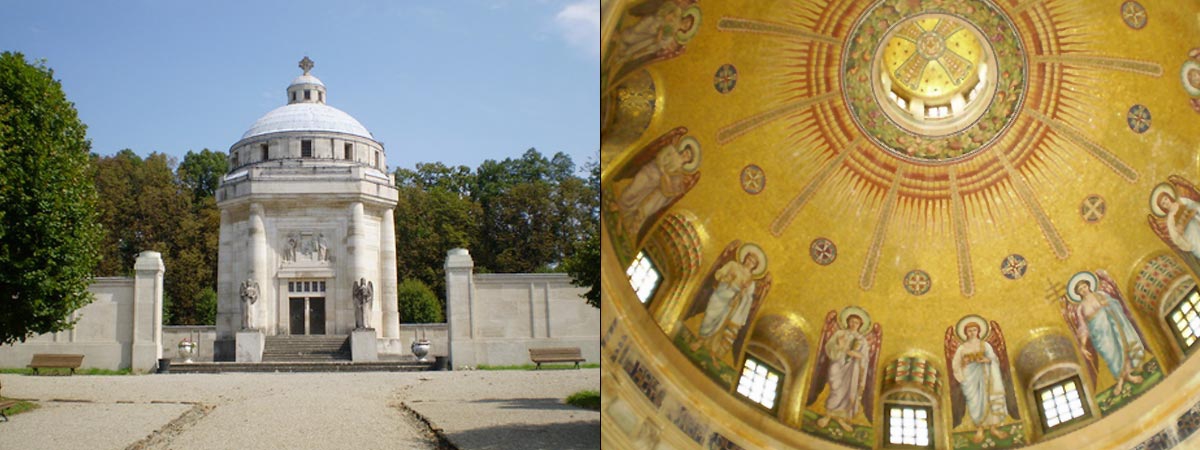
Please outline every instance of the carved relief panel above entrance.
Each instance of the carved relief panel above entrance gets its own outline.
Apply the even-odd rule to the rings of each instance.
[[[329,245],[331,233],[324,231],[285,231],[282,235],[280,246],[281,261],[283,266],[292,265],[329,265],[334,259]]]

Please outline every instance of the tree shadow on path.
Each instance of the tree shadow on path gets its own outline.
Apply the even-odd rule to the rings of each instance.
[[[517,424],[492,426],[445,434],[451,443],[461,450],[588,450],[601,448],[600,439],[601,425],[599,420],[588,421],[542,424]]]

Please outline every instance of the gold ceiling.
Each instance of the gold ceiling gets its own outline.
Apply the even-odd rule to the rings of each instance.
[[[604,21],[601,73],[605,264],[628,265],[636,252],[662,240],[671,220],[684,220],[694,229],[693,268],[667,271],[681,287],[651,309],[672,316],[662,330],[703,341],[699,316],[724,263],[758,252],[762,259],[748,277],[757,281],[754,304],[728,355],[696,364],[738,367],[758,317],[794,317],[812,350],[800,377],[814,383],[827,313],[857,306],[881,329],[875,370],[903,355],[919,355],[946,370],[947,330],[972,314],[1001,326],[1011,361],[1025,345],[1047,334],[1078,335],[1065,319],[1068,281],[1079,272],[1105,273],[1114,281],[1151,354],[1169,371],[1180,359],[1162,325],[1136,306],[1138,276],[1153,258],[1169,255],[1195,271],[1198,254],[1174,244],[1149,199],[1159,184],[1185,198],[1200,178],[1200,29],[1200,1],[1002,0],[998,1],[616,0],[604,2],[604,13],[618,18]],[[915,97],[945,104],[947,90],[967,96],[981,78],[991,84],[966,105],[960,102],[906,124],[900,118]],[[896,86],[904,105],[888,95],[884,77]],[[1100,365],[1100,388],[1116,382]],[[982,103],[975,116],[955,114]],[[1027,417],[1034,406],[1019,400]]]

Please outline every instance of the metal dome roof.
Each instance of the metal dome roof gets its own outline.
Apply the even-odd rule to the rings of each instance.
[[[262,116],[243,134],[242,140],[271,133],[294,131],[315,131],[344,133],[372,139],[373,135],[359,122],[348,114],[336,108],[320,103],[293,103],[275,109]]]

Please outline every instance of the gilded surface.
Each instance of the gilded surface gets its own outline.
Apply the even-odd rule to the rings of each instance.
[[[879,351],[886,359],[911,352],[942,353],[946,326],[972,313],[1003,324],[1009,356],[1021,375],[1013,379],[1027,442],[1038,443],[1036,406],[1025,401],[1031,366],[1069,359],[1085,371],[1081,378],[1091,385],[1075,328],[1064,317],[1059,298],[1075,272],[1104,268],[1116,280],[1136,330],[1158,330],[1158,316],[1144,313],[1134,280],[1150,257],[1170,252],[1192,273],[1200,260],[1175,242],[1188,242],[1184,232],[1172,239],[1165,214],[1157,215],[1149,198],[1157,185],[1166,184],[1181,191],[1171,178],[1200,183],[1199,133],[1200,74],[1200,3],[1146,0],[1127,12],[1117,4],[1079,0],[1037,0],[972,3],[925,1],[920,5],[983,4],[1006,17],[1012,27],[1004,31],[963,18],[999,51],[1008,35],[1025,59],[1023,74],[1009,73],[1024,99],[987,112],[1004,120],[986,125],[995,135],[981,134],[975,153],[945,145],[959,156],[922,160],[917,154],[942,155],[939,148],[879,145],[850,104],[851,90],[871,83],[853,83],[843,65],[854,48],[867,68],[880,42],[850,33],[861,18],[878,7],[910,2],[869,3],[845,0],[703,1],[704,19],[682,53],[641,66],[653,74],[663,107],[644,135],[604,168],[604,195],[611,199],[646,160],[646,143],[681,126],[704,147],[702,177],[663,210],[691,210],[702,228],[701,271],[687,279],[688,292],[676,298],[690,304],[710,280],[704,277],[731,241],[754,242],[771,258],[771,293],[758,304],[758,315],[793,315],[819,325],[826,314],[856,304],[888,329]],[[1157,372],[1169,382],[1171,366],[1149,367],[1177,344],[1158,332],[1143,333],[1148,354],[1137,372],[1143,382],[1125,384],[1139,389]],[[744,190],[741,173],[751,164],[770,177],[765,189],[752,196]],[[917,268],[935,282],[919,297],[908,294],[903,277]],[[727,63],[737,68],[736,88],[724,93],[714,88],[714,74]],[[835,258],[817,259],[805,249],[818,239],[837,244]],[[1098,392],[1116,387],[1116,378],[1097,355]],[[1068,338],[1041,352],[1025,348],[1047,334]],[[804,411],[811,432],[821,415],[823,399]],[[809,389],[816,374],[815,355],[798,375]],[[608,236],[619,233],[620,212],[605,211]],[[1105,414],[1122,414],[1121,405],[1137,408],[1138,401],[1115,399]],[[877,128],[900,137],[908,134],[877,116]],[[617,253],[636,251],[636,232],[633,239],[606,241],[605,245],[628,245]],[[821,342],[821,327],[816,325],[805,334],[814,347]],[[1138,131],[1128,124],[1134,104],[1153,114],[1136,113]],[[852,422],[850,433],[873,424],[863,416]],[[1191,226],[1178,212],[1171,223],[1180,231]],[[793,392],[782,404],[804,403],[803,392]],[[945,140],[975,142],[969,131]],[[874,24],[880,37],[896,23]],[[934,427],[951,429],[948,416]],[[867,448],[881,445],[875,440],[856,444]],[[941,403],[949,406],[950,396],[943,388]]]

